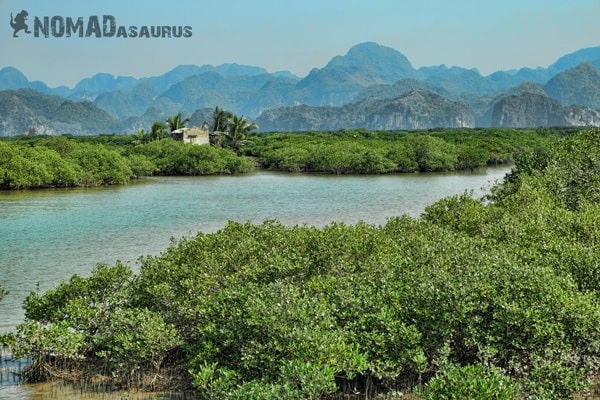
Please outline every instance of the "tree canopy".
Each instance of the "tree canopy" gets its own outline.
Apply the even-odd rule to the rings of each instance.
[[[172,132],[176,130],[184,128],[189,121],[191,119],[187,118],[183,119],[181,115],[181,113],[178,114],[172,117],[167,118],[166,122],[166,126],[167,126],[170,132]]]

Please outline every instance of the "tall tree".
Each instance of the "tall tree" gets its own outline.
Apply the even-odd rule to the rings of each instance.
[[[166,121],[166,125],[169,130],[169,132],[172,132],[179,129],[184,128],[189,121],[189,118],[183,119],[182,119],[181,113],[178,114],[172,117],[167,118]]]
[[[258,124],[249,122],[246,118],[238,116],[234,114],[229,118],[228,127],[224,135],[223,145],[234,150],[237,154],[246,140],[249,133],[258,128]]]
[[[221,109],[217,106],[213,113],[213,117],[212,132],[226,132],[228,129],[229,121],[233,114],[231,112]]]

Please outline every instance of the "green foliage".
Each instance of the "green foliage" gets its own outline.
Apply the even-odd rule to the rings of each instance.
[[[232,399],[247,400],[262,400],[285,399],[292,399],[301,398],[301,396],[290,383],[274,384],[255,379],[254,381],[246,382],[239,384],[236,389],[229,393],[227,397]]]
[[[201,398],[211,400],[216,400],[230,397],[237,384],[238,378],[237,374],[233,371],[224,367],[220,367],[218,362],[210,363],[205,362],[196,367],[194,371],[189,371],[193,378],[193,382],[196,389]]]
[[[457,169],[462,170],[471,169],[476,169],[485,166],[490,158],[489,152],[485,149],[474,146],[468,146],[468,145],[460,148],[457,152],[457,160],[458,162]]]
[[[210,146],[196,146],[187,144],[169,139],[164,139],[137,146],[130,150],[132,154],[147,162],[146,172],[149,168],[151,163],[155,165],[154,174],[165,175],[197,175],[242,173],[252,170],[253,166],[249,160],[237,156],[230,151]]]
[[[224,136],[222,144],[224,147],[229,148],[238,153],[245,142],[248,135],[251,131],[257,129],[258,125],[254,123],[250,123],[246,118],[235,115],[232,115],[229,120],[227,125],[227,129],[224,133]]]
[[[514,400],[518,398],[519,392],[517,384],[510,378],[504,375],[502,372],[495,369],[489,369],[476,365],[468,365],[463,367],[451,365],[442,369],[439,374],[429,382],[422,391],[422,395],[425,400],[437,400],[441,399],[454,400],[461,400],[465,399],[474,400]]]
[[[585,371],[579,368],[566,366],[560,362],[550,361],[543,361],[535,362],[528,380],[524,385],[523,391],[531,398],[544,400],[565,399],[573,397],[573,392],[588,389],[589,383]]]
[[[543,342],[536,351],[526,344],[528,361],[505,357],[509,349],[501,350],[496,343],[491,346],[495,360],[505,359],[498,365],[509,370],[513,376],[522,377],[524,390],[542,398],[562,398],[585,385],[586,371],[597,370],[598,364],[592,355],[599,347],[600,329],[574,320],[573,307],[582,307],[580,312],[593,320],[596,313],[592,303],[598,300],[600,272],[598,268],[598,233],[600,229],[595,178],[597,174],[597,128],[564,138],[548,152],[534,152],[520,156],[517,165],[491,198],[494,202],[486,206],[466,196],[447,199],[427,208],[424,218],[454,231],[477,237],[513,252],[519,262],[534,268],[537,278],[556,283],[560,280],[574,289],[563,290],[556,286],[536,289],[538,302],[515,315],[517,308],[502,306],[511,320],[520,321],[519,326],[536,328],[505,331],[505,327],[497,331],[512,346],[521,346],[525,343]],[[590,339],[585,344],[554,334],[563,329],[572,329],[573,323]],[[494,322],[486,320],[488,336],[494,331]],[[529,283],[523,298],[531,296],[534,286]],[[553,314],[553,319],[545,321],[543,315]],[[571,294],[582,290],[582,295],[576,298]],[[511,284],[511,290],[520,290]],[[496,285],[503,280],[497,278]],[[549,304],[559,302],[560,306]]]
[[[262,166],[269,169],[293,172],[362,173],[372,174],[400,172],[423,172],[474,169],[488,165],[511,162],[517,153],[526,150],[543,149],[558,139],[556,135],[540,135],[530,130],[458,130],[446,129],[446,130],[416,133],[400,132],[348,131],[334,134],[322,133],[290,134],[276,133],[251,136],[245,148],[247,154],[257,157]]]
[[[47,187],[93,186],[128,182],[132,175],[132,171],[127,162],[120,154],[101,145],[78,143],[66,138],[53,138],[39,141],[37,145],[29,146],[16,143],[0,142],[0,154],[2,155],[0,163],[0,187],[8,189],[17,189]]]
[[[449,197],[429,206],[421,218],[396,217],[381,226],[333,223],[320,229],[307,226],[288,227],[271,220],[258,225],[232,222],[216,232],[174,242],[162,255],[140,259],[140,272],[135,276],[126,265],[99,266],[89,278],[76,277],[43,294],[32,293],[24,304],[27,320],[14,335],[0,339],[22,355],[40,356],[36,366],[59,361],[59,365],[102,365],[101,371],[122,383],[131,383],[131,371],[166,371],[186,378],[202,398],[322,398],[356,390],[370,397],[385,391],[413,389],[424,384],[424,398],[566,398],[587,385],[589,378],[600,373],[600,209],[595,188],[595,130],[568,137],[543,152],[525,153],[507,181],[486,202],[467,195]],[[233,153],[204,146],[185,146],[165,139],[131,148],[155,164],[170,157],[181,160],[182,149],[201,148]],[[405,142],[431,166],[445,162],[440,153],[442,139],[435,136],[412,137]],[[352,143],[357,154],[367,147],[359,140]],[[268,140],[286,142],[290,137],[273,135]],[[315,135],[315,140],[330,141],[326,135]],[[570,189],[574,199],[563,194]]]
[[[0,143],[0,176],[2,176],[3,181],[1,186],[4,188],[13,188],[18,189],[32,186],[37,187],[43,186],[43,184],[51,179],[50,175],[42,165],[34,161],[37,154],[36,150],[29,148],[12,149],[4,143]]]
[[[128,163],[120,154],[115,151],[107,149],[102,146],[87,144],[82,144],[68,154],[67,159],[72,160],[80,168],[81,174],[81,184],[84,186],[92,186],[116,184],[123,184],[128,182],[133,175],[133,172]]]
[[[19,358],[30,357],[34,356],[34,361],[40,363],[45,355],[49,352],[60,355],[62,359],[76,359],[84,344],[84,335],[80,332],[72,330],[66,323],[59,322],[51,325],[43,325],[36,322],[26,322],[19,325],[15,334],[16,344],[11,347],[12,352],[14,356]]]
[[[336,391],[335,375],[343,372],[351,376],[366,369],[366,361],[355,345],[345,343],[343,331],[335,329],[335,319],[327,302],[311,293],[304,293],[294,285],[275,282],[267,285],[246,284],[232,290],[228,288],[214,298],[199,311],[202,317],[198,322],[198,334],[204,339],[195,359],[201,361],[199,374],[207,361],[217,363],[223,366],[236,365],[236,374],[244,381],[259,379],[268,379],[277,384],[290,384],[305,398],[316,398]],[[197,370],[192,362],[192,371]]]
[[[247,138],[250,133],[258,128],[257,124],[249,122],[248,118],[240,117],[228,111],[216,107],[213,113],[212,131],[218,136],[213,139],[213,145],[230,149],[239,154],[242,147],[247,141]]]
[[[127,157],[127,161],[134,177],[138,178],[146,176],[150,176],[157,172],[157,167],[155,163],[148,157],[142,154],[129,154]]]
[[[182,119],[181,113],[178,114],[172,117],[167,118],[166,123],[167,129],[168,127],[169,132],[172,132],[179,129],[184,128],[189,121],[189,118]]]
[[[99,335],[95,340],[95,344],[100,351],[95,352],[97,356],[106,360],[116,371],[130,371],[138,368],[146,363],[150,362],[155,372],[159,372],[168,351],[180,345],[181,341],[174,327],[165,323],[160,315],[147,309],[125,308],[116,313],[108,322],[107,333],[112,331],[112,335]]]
[[[89,137],[47,137],[25,138],[0,141],[0,189],[22,189],[56,187],[95,186],[128,183],[131,179],[154,175],[198,175],[243,173],[253,170],[253,163],[248,159],[236,156],[233,152],[210,146],[197,146],[187,145],[170,139],[146,141],[152,136],[141,133],[133,136],[104,135]],[[162,131],[155,138],[169,136]],[[175,117],[173,123],[184,123]],[[163,125],[159,123],[158,129],[164,129]]]
[[[160,315],[145,308],[137,308],[129,304],[130,288],[134,277],[129,267],[119,263],[112,267],[99,264],[88,279],[77,275],[41,296],[34,292],[29,295],[25,302],[27,321],[17,327],[16,344],[12,346],[13,353],[19,357],[35,355],[37,366],[49,361],[44,358],[48,351],[52,353],[54,359],[60,361],[85,359],[89,362],[99,362],[103,369],[108,369],[114,378],[127,382],[131,378],[130,372],[145,366],[156,373],[160,372],[164,359],[170,350],[180,345],[181,341],[173,326],[166,323]]]
[[[563,140],[553,149],[552,160],[545,172],[545,184],[566,208],[573,210],[579,209],[584,203],[596,204],[600,202],[600,145],[600,129],[594,128],[577,135],[568,137]]]
[[[133,275],[129,267],[118,262],[116,265],[111,267],[101,264],[97,265],[89,278],[85,278],[75,275],[67,282],[63,282],[55,288],[41,295],[35,292],[31,293],[25,301],[26,318],[33,320],[46,324],[68,320],[79,330],[94,334],[105,324],[115,310],[129,295],[128,286],[131,282]]]
[[[154,141],[163,139],[168,138],[170,137],[170,133],[167,129],[167,128],[162,122],[158,121],[154,122],[151,128],[150,136],[150,140]]]
[[[216,107],[213,113],[213,117],[212,132],[226,132],[228,129],[229,122],[233,114],[230,112]]]
[[[160,140],[169,138],[168,128],[161,122],[155,123],[150,133],[141,132],[131,136],[105,135],[86,137],[26,137],[0,141],[0,189],[20,189],[46,187],[92,186],[127,183],[130,179],[151,175],[196,175],[241,173],[253,170],[253,163],[219,147],[256,157],[262,166],[271,169],[292,172],[356,173],[363,174],[426,171],[445,171],[459,169],[474,169],[486,164],[505,163],[515,158],[517,165],[512,180],[523,170],[534,168],[536,164],[547,162],[549,154],[546,148],[559,137],[551,130],[542,134],[524,130],[444,130],[424,133],[353,131],[335,133],[250,135],[255,126],[245,119],[217,108],[214,113],[214,124],[224,131],[214,146],[187,146],[172,140]],[[588,190],[595,190],[593,167],[577,186],[567,182],[570,201],[576,201],[577,193],[591,183]],[[186,122],[178,115],[169,119],[169,124],[180,126]],[[518,182],[507,182],[502,191],[510,191]]]
[[[407,144],[418,166],[419,171],[425,172],[440,171],[448,171],[454,169],[458,162],[456,153],[455,146],[446,142],[440,138],[424,135],[406,137]]]

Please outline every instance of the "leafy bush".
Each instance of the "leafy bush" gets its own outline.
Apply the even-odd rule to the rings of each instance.
[[[143,155],[137,154],[132,154],[127,157],[127,160],[134,176],[138,178],[146,176],[152,176],[157,170],[156,165],[147,157]]]
[[[92,137],[34,137],[0,141],[0,189],[18,189],[56,187],[89,186],[124,184],[135,178],[157,174],[166,175],[191,175],[228,174],[250,172],[253,168],[253,163],[245,157],[238,157],[233,152],[209,146],[192,146],[170,139],[158,140],[144,144],[136,142],[133,137],[103,135]]]
[[[54,138],[39,141],[38,145],[29,146],[15,142],[0,142],[0,155],[2,155],[0,163],[0,187],[11,189],[18,189],[48,187],[93,186],[128,182],[132,175],[131,169],[126,161],[120,154],[101,145],[94,145],[74,142],[66,138]]]
[[[93,186],[128,183],[133,173],[128,163],[121,155],[116,152],[97,145],[82,144],[68,154],[67,158],[72,161],[78,166],[81,177],[81,184],[84,186]]]
[[[166,175],[193,175],[226,174],[249,172],[253,167],[250,161],[245,158],[239,157],[232,152],[227,150],[210,146],[194,146],[168,139],[154,141],[136,146],[130,150],[131,154],[135,156],[142,156],[151,162],[156,166],[153,174]]]
[[[424,172],[447,171],[453,170],[457,166],[458,162],[455,146],[446,142],[441,138],[425,135],[418,135],[406,138],[407,145],[413,155],[413,158],[417,163],[419,171]]]
[[[461,400],[465,399],[474,400],[513,400],[517,399],[519,394],[518,385],[510,378],[497,369],[490,369],[477,365],[458,366],[452,365],[443,368],[423,389],[421,393],[425,400],[438,400],[442,399],[451,400]]]

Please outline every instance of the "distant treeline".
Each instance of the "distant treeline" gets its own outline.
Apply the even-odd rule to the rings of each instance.
[[[321,229],[308,226],[285,226],[271,220],[258,225],[231,223],[217,232],[179,240],[159,256],[142,258],[138,275],[122,263],[98,266],[89,277],[75,276],[45,293],[32,292],[24,303],[26,319],[13,333],[0,336],[0,343],[18,357],[30,357],[32,361],[24,376],[32,381],[59,377],[85,381],[102,373],[113,386],[156,388],[193,388],[201,399],[309,399],[366,397],[401,398],[400,392],[417,391],[424,400],[444,399],[503,400],[530,399],[566,399],[589,386],[590,380],[600,374],[600,128],[556,140],[546,151],[525,151],[516,158],[513,170],[485,201],[465,195],[450,197],[428,206],[422,218],[396,217],[379,227],[362,222],[352,226],[334,222]]]
[[[86,186],[122,184],[139,177],[155,175],[200,175],[245,173],[253,170],[255,163],[266,169],[289,172],[310,172],[344,174],[369,174],[465,170],[491,165],[511,163],[519,152],[535,150],[543,151],[552,143],[571,131],[564,129],[546,129],[533,130],[499,129],[445,129],[415,132],[345,131],[335,132],[251,134],[237,145],[235,151],[218,147],[189,145],[167,138],[146,142],[139,135],[59,136],[46,137],[42,136],[23,137],[0,140],[0,189],[7,189]]]
[[[400,131],[367,131],[361,130],[324,133],[275,133],[255,135],[246,147],[247,154],[257,157],[261,165],[268,169],[291,172],[316,172],[340,174],[374,174],[404,172],[433,172],[475,169],[485,166],[512,163],[517,153],[534,149],[545,149],[551,143],[568,132],[578,132],[570,128],[560,129],[509,129],[484,128],[480,129],[440,129],[414,132]]]

